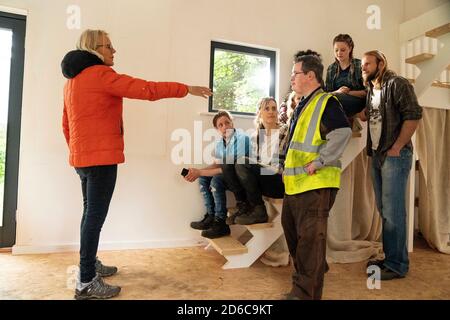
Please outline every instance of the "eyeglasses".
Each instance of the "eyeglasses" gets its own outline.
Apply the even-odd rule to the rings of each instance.
[[[301,71],[302,72],[294,71],[291,73],[291,77],[295,77],[299,74],[307,74],[305,72]]]
[[[105,47],[109,50],[114,50],[114,47],[112,45],[108,44],[106,45],[97,45],[97,49],[99,47]]]

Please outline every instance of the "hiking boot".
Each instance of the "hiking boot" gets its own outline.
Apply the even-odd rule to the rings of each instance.
[[[241,201],[237,202],[237,208],[238,208],[237,212],[227,217],[226,222],[227,225],[231,225],[235,224],[235,219],[239,216],[246,214],[250,211],[250,204],[247,202],[246,202]]]
[[[120,293],[121,289],[119,286],[114,286],[106,284],[98,273],[93,280],[87,284],[77,284],[77,289],[75,290],[75,294],[74,298],[77,300],[102,299],[108,299],[116,296]]]
[[[95,267],[96,273],[100,275],[102,277],[108,277],[113,275],[117,273],[118,269],[117,267],[113,266],[109,266],[103,265],[101,261],[97,258],[95,263]]]
[[[265,205],[264,204],[255,206],[254,211],[243,215],[241,215],[235,218],[235,223],[237,224],[244,225],[248,225],[260,223],[265,223],[267,222],[269,217],[268,216]]]
[[[302,300],[297,296],[291,291],[291,292],[283,294],[281,300]]]
[[[387,268],[383,268],[385,269],[381,269],[380,278],[380,280],[386,281],[387,280],[391,280],[399,278],[403,278],[406,276],[403,276]]]
[[[214,215],[207,214],[206,213],[204,217],[201,221],[191,222],[190,227],[197,230],[205,230],[209,229],[212,225],[214,221]]]
[[[225,220],[215,218],[213,223],[211,227],[209,229],[202,231],[201,235],[206,238],[213,239],[218,238],[229,235],[231,234],[229,226],[225,223]]]

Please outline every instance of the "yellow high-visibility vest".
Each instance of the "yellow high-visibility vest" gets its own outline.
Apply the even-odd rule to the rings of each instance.
[[[286,194],[292,195],[323,188],[340,188],[341,165],[340,160],[333,164],[329,164],[318,170],[311,176],[306,173],[305,166],[319,157],[320,150],[325,146],[327,141],[321,138],[320,129],[321,119],[327,103],[328,99],[335,98],[331,94],[325,93],[321,90],[317,91],[304,108],[298,120],[290,143],[285,162],[285,169],[283,175]]]

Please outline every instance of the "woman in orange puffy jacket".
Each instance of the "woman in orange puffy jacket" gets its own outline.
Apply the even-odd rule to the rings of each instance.
[[[97,258],[97,254],[100,232],[106,217],[116,182],[117,172],[117,165],[124,162],[123,122],[122,118],[123,98],[137,99],[154,101],[165,98],[181,98],[189,94],[206,98],[212,94],[210,89],[206,87],[189,86],[174,82],[151,82],[116,73],[113,69],[115,52],[107,33],[100,30],[85,30],[77,43],[77,50],[69,52],[64,58],[61,64],[63,74],[68,80],[64,88],[63,131],[70,151],[69,162],[80,176],[82,188],[84,209],[81,224],[80,253],[80,271],[75,292],[75,299],[106,299],[118,295],[121,287],[109,285],[103,282],[102,277],[114,275],[118,268],[104,265]]]

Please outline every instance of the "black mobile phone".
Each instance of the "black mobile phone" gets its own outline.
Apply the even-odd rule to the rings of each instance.
[[[189,171],[188,169],[184,168],[183,167],[181,174],[184,178],[185,177],[188,175]]]

